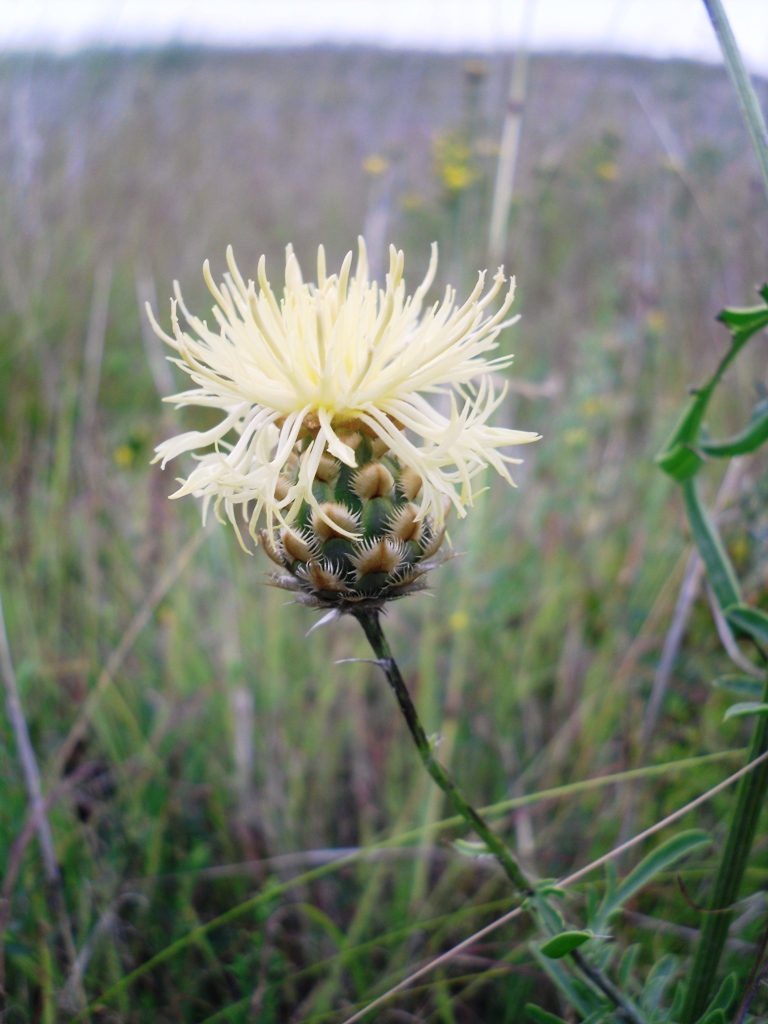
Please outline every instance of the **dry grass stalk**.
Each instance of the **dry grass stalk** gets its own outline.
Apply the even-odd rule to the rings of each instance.
[[[84,736],[96,708],[112,683],[125,658],[138,637],[149,622],[156,609],[209,535],[211,531],[199,530],[181,549],[174,560],[157,581],[129,624],[119,643],[110,656],[99,676],[96,685],[88,696],[55,757],[50,773],[54,779],[59,776],[72,755],[78,743]]]
[[[528,53],[523,45],[515,56],[501,139],[490,222],[489,245],[489,254],[492,262],[502,259],[506,248],[508,219],[513,196],[515,175],[519,151],[523,114],[528,82]]]
[[[61,877],[52,834],[46,811],[46,804],[43,796],[40,772],[21,702],[8,639],[1,598],[0,596],[0,669],[6,693],[6,701],[9,717],[16,742],[27,789],[30,808],[29,829],[37,832],[51,905],[60,927],[69,964],[75,967],[76,953],[70,925],[67,916]],[[0,955],[0,999],[4,994],[4,958]],[[81,1005],[86,1005],[81,983],[79,995]],[[9,900],[10,894],[3,891],[4,904]]]
[[[626,852],[647,838],[679,820],[691,811],[700,806],[756,768],[768,758],[767,751],[714,787],[657,823],[556,883],[559,888],[566,888],[605,864],[620,857]],[[387,1000],[393,995],[409,987],[412,983],[438,967],[442,966],[486,936],[505,924],[521,916],[525,911],[525,906],[517,906],[509,912],[478,931],[405,978],[398,984],[345,1020],[342,1024],[355,1024],[374,1008]]]

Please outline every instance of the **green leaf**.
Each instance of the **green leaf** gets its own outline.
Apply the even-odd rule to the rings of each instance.
[[[591,987],[569,973],[561,961],[554,961],[543,956],[534,944],[531,948],[534,957],[539,965],[578,1013],[587,1018],[594,1012],[598,1010],[604,1010],[604,1002]]]
[[[666,449],[657,456],[655,461],[660,468],[675,480],[680,483],[692,478],[696,474],[703,464],[703,460],[696,450],[688,443],[677,443]]]
[[[725,308],[717,315],[716,319],[723,323],[734,333],[738,330],[742,330],[748,327],[766,311],[764,306],[759,306],[740,308]]]
[[[764,305],[739,309],[724,309],[716,318],[726,325],[733,335],[734,347],[740,348],[755,334],[760,330],[768,326],[768,305]]]
[[[454,848],[460,853],[466,856],[475,858],[492,856],[491,852],[485,842],[481,841],[471,841],[460,839],[456,839],[453,843]]]
[[[664,992],[669,985],[678,966],[675,956],[667,955],[656,961],[650,970],[644,984],[640,1002],[643,1009],[650,1013],[660,1008]]]
[[[616,912],[638,891],[650,882],[654,877],[697,848],[712,841],[710,836],[702,830],[689,830],[672,837],[644,858],[623,881],[618,887],[611,899],[604,900],[594,926],[596,931],[602,931],[602,927],[612,914]]]
[[[557,935],[561,933],[565,930],[565,924],[564,919],[559,909],[550,903],[548,899],[538,893],[534,900],[535,905],[540,917],[545,930],[552,935]]]
[[[689,400],[663,448],[656,457],[656,462],[662,470],[679,482],[690,479],[698,470],[704,461],[692,447],[697,441],[703,419],[714,385],[710,383],[707,387],[695,393]]]
[[[687,987],[684,981],[680,980],[676,986],[674,996],[669,1011],[667,1019],[671,1022],[677,1021],[681,1015],[685,998]]]
[[[743,430],[729,438],[719,441],[703,440],[699,442],[698,448],[710,457],[731,457],[748,453],[757,450],[768,438],[768,399],[763,399],[754,409],[749,423]]]
[[[694,481],[687,481],[683,486],[683,493],[688,517],[694,541],[707,571],[707,575],[722,610],[741,604],[739,586],[732,565],[723,545],[718,532],[702,503]]]
[[[604,866],[605,883],[604,902],[609,903],[614,899],[618,883],[618,878],[616,865],[613,860],[609,860]]]
[[[584,914],[587,924],[591,925],[596,916],[598,904],[598,895],[594,885],[589,885],[586,892],[586,901]]]
[[[540,952],[550,959],[559,959],[581,946],[594,936],[591,931],[566,931],[554,937],[540,947]]]
[[[540,1008],[533,1004],[527,1003],[524,1008],[529,1018],[537,1024],[567,1024],[562,1018]],[[606,1015],[605,1011],[601,1009],[584,1020],[583,1024],[596,1024],[597,1021],[609,1019]]]
[[[727,721],[734,718],[740,718],[768,714],[768,704],[764,703],[750,701],[737,703],[729,707],[724,714],[723,721]]]
[[[617,976],[622,990],[626,991],[629,987],[634,974],[634,969],[641,951],[642,947],[640,943],[635,943],[627,948],[621,958],[617,971]]]
[[[536,893],[543,898],[549,897],[564,898],[567,896],[567,891],[561,888],[557,884],[557,880],[553,879],[540,879],[534,886]]]
[[[738,696],[744,697],[750,700],[760,701],[765,691],[765,684],[759,680],[749,676],[735,675],[724,675],[715,679],[711,685],[716,688]]]
[[[694,392],[682,412],[666,443],[655,459],[660,468],[681,483],[692,478],[703,464],[703,460],[695,449],[706,410],[712,394],[722,372],[723,363],[706,386]]]
[[[529,1018],[537,1024],[566,1024],[562,1018],[541,1009],[533,1004],[527,1003],[524,1008]]]
[[[732,337],[730,348],[721,361],[712,377],[705,386],[695,391],[682,413],[665,445],[656,458],[657,465],[679,482],[690,481],[703,463],[701,457],[695,449],[699,438],[699,433],[708,404],[715,389],[727,368],[747,341],[757,332],[768,325],[768,304],[745,309],[724,309],[718,317],[731,331]]]
[[[726,1018],[724,1011],[721,1009],[716,1009],[702,1017],[699,1024],[725,1024]]]
[[[730,974],[725,978],[707,1010],[707,1014],[720,1010],[725,1013],[727,1013],[737,994],[737,976],[735,972]]]
[[[725,609],[725,615],[729,623],[738,630],[750,636],[759,643],[768,644],[768,615],[758,609],[739,603],[735,603]]]

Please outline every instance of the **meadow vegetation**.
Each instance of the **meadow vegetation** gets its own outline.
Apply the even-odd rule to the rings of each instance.
[[[274,283],[288,241],[308,268],[321,241],[334,269],[364,229],[380,275],[388,241],[404,249],[409,287],[423,276],[433,239],[441,246],[436,299],[449,281],[464,293],[487,262],[488,219],[511,58],[500,54],[469,65],[458,56],[324,48],[238,53],[192,50],[3,56],[0,71],[0,590],[24,710],[42,773],[73,946],[49,897],[10,721],[0,712],[0,854],[6,1024],[71,1020],[87,1000],[93,1022],[337,1022],[510,907],[508,885],[495,863],[452,845],[463,830],[423,773],[381,674],[369,664],[336,662],[369,655],[358,625],[349,617],[305,635],[318,616],[264,585],[265,555],[244,556],[229,528],[201,528],[195,502],[168,503],[175,472],[149,465],[155,443],[207,420],[199,409],[175,413],[158,400],[185,385],[139,310],[147,298],[167,328],[171,280],[179,278],[190,309],[210,308],[199,268],[209,256],[217,280],[230,242],[247,277],[263,251]],[[532,57],[505,267],[517,276],[520,322],[501,336],[501,350],[516,353],[501,423],[542,433],[516,473],[517,491],[494,479],[465,522],[450,522],[456,557],[432,575],[432,591],[391,605],[386,628],[428,732],[442,735],[440,754],[477,808],[526,796],[498,819],[523,862],[541,877],[562,877],[685,804],[741,766],[752,720],[722,718],[733,698],[711,683],[734,669],[722,646],[675,484],[653,463],[689,387],[710,377],[729,339],[715,315],[725,306],[751,305],[767,274],[768,216],[753,155],[724,71],[688,63],[558,55]],[[371,1020],[518,1024],[528,1001],[570,1018],[521,916],[412,987]],[[700,925],[734,794],[726,790],[681,823],[708,831],[713,841],[638,893],[615,922],[615,959],[629,951],[638,985],[654,967],[660,1004],[684,968]],[[768,609],[768,479],[765,452],[707,466],[699,477],[750,605]],[[768,841],[760,830],[722,964],[744,985],[765,926]],[[707,414],[712,435],[735,433],[767,386],[764,336],[730,369]],[[575,885],[568,912],[576,916],[604,891],[599,871]],[[579,781],[648,767],[632,778],[580,790]],[[654,846],[655,838],[618,861],[620,877]]]

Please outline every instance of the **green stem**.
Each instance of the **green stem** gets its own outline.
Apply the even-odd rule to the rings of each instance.
[[[381,627],[379,610],[361,610],[353,613],[360,623],[396,697],[423,763],[433,779],[450,800],[456,810],[482,839],[500,863],[511,882],[527,897],[534,896],[534,889],[508,848],[467,801],[446,770],[434,756],[434,751],[419,719],[417,712]],[[580,970],[599,990],[615,1003],[621,1020],[627,1024],[641,1024],[641,1019],[622,995],[600,970],[587,963],[583,957],[571,954]]]
[[[578,950],[573,950],[570,955],[571,958],[582,973],[600,992],[608,997],[617,1007],[617,1015],[624,1024],[643,1024],[643,1019],[634,1009],[619,990],[612,984],[600,970],[588,963]]]
[[[379,610],[359,610],[355,613],[394,693],[412,736],[422,762],[433,779],[446,795],[456,810],[480,837],[499,862],[515,887],[528,897],[534,894],[531,884],[507,847],[467,801],[446,770],[435,757],[433,748],[420,722],[419,717],[380,624]]]
[[[733,1024],[744,1024],[751,1005],[757,995],[765,974],[764,958],[768,947],[768,929],[766,929],[760,942],[748,980],[742,997],[733,1020]]]
[[[737,897],[747,864],[768,786],[768,760],[742,778],[736,794],[736,805],[715,881],[709,907],[709,911],[721,911],[732,907]],[[706,1009],[714,987],[718,965],[726,940],[732,912],[705,914],[694,960],[689,977],[686,998],[681,1015],[681,1024],[694,1024]],[[748,764],[768,749],[768,716],[758,716],[748,757]],[[763,702],[768,702],[768,680],[763,697]]]
[[[737,896],[747,864],[768,785],[768,761],[741,779],[736,796],[736,805],[715,881],[709,909],[715,911],[726,910],[732,906]],[[768,131],[759,103],[720,0],[703,0],[718,39],[728,73],[735,91],[750,136],[768,197]],[[686,998],[681,1015],[681,1024],[694,1024],[707,1007],[714,985],[732,914],[725,912],[705,915],[689,979]],[[768,716],[760,716],[755,727],[749,754],[750,762],[768,750]],[[768,680],[762,701],[768,702]]]
[[[735,91],[754,148],[767,196],[768,196],[768,130],[756,95],[722,4],[721,0],[703,0],[718,39],[728,73]]]

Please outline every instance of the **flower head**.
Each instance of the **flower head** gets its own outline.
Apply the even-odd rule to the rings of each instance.
[[[267,279],[264,256],[258,265],[258,285],[241,277],[230,246],[226,253],[230,273],[217,288],[206,261],[203,275],[215,299],[215,330],[186,310],[177,282],[172,309],[173,337],[162,332],[149,311],[155,331],[179,354],[175,361],[198,386],[167,399],[177,406],[196,405],[223,410],[223,420],[209,431],[191,431],[160,444],[156,452],[163,465],[182,452],[211,448],[173,497],[191,493],[223,506],[233,523],[235,506],[244,506],[253,536],[262,511],[270,534],[296,520],[303,502],[325,519],[312,489],[328,456],[349,468],[357,468],[355,448],[363,434],[388,451],[420,481],[419,519],[430,516],[442,526],[445,498],[461,516],[473,497],[473,479],[488,463],[511,483],[505,464],[520,462],[497,449],[537,440],[535,433],[488,426],[488,420],[505,395],[495,393],[490,374],[509,365],[511,356],[488,358],[513,300],[513,281],[497,313],[487,312],[506,280],[500,269],[484,296],[484,273],[467,300],[458,306],[453,289],[422,314],[423,301],[435,275],[437,254],[434,246],[427,276],[411,298],[405,295],[402,253],[390,248],[390,267],[384,288],[368,280],[365,245],[361,238],[356,273],[351,277],[352,253],[348,254],[338,275],[327,276],[323,247],[318,252],[317,285],[305,283],[291,246],[287,250],[284,295],[279,304]],[[445,396],[441,412],[425,399],[426,394]],[[176,311],[179,306],[194,335],[182,331]]]
[[[498,449],[537,440],[537,434],[487,425],[505,392],[496,395],[490,374],[507,366],[512,357],[489,358],[514,296],[512,283],[496,313],[488,310],[506,281],[500,269],[485,295],[483,273],[467,301],[459,306],[450,287],[442,300],[422,312],[423,301],[435,275],[437,257],[435,245],[426,278],[411,298],[405,295],[402,254],[392,247],[385,288],[368,280],[365,245],[361,238],[356,273],[351,277],[352,253],[348,254],[338,275],[327,276],[323,247],[318,252],[317,285],[305,283],[291,246],[287,249],[284,296],[279,304],[266,277],[264,256],[258,265],[258,285],[243,281],[229,247],[224,284],[217,288],[206,261],[203,275],[215,299],[216,331],[187,311],[176,283],[172,312],[173,336],[163,333],[147,308],[155,331],[179,354],[175,361],[198,386],[167,399],[178,406],[197,405],[222,410],[223,418],[212,430],[187,432],[160,444],[156,451],[162,464],[184,452],[210,448],[173,497],[191,493],[204,499],[204,514],[211,500],[236,525],[235,508],[240,505],[254,539],[263,512],[267,530],[261,532],[268,554],[291,574],[281,584],[327,595],[320,602],[347,601],[350,593],[405,592],[429,567],[443,537],[445,513],[453,505],[461,517],[473,499],[473,479],[489,464],[512,484],[505,464],[519,461]],[[185,333],[178,324],[178,306],[194,334]],[[426,394],[441,396],[442,412],[426,400]]]

